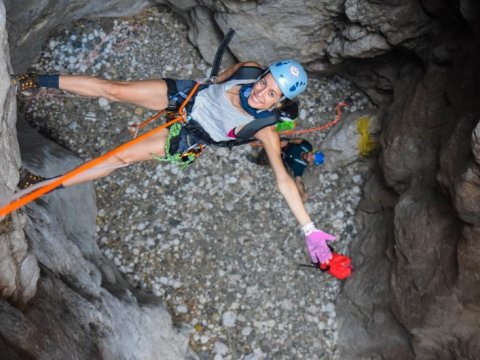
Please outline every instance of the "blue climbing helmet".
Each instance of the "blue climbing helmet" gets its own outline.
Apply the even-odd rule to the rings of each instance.
[[[324,163],[325,157],[323,152],[317,151],[318,152],[314,152],[314,162],[313,160],[314,165],[322,165]]]
[[[307,73],[302,66],[294,60],[281,60],[269,65],[268,69],[285,97],[289,99],[293,99],[305,90],[307,85],[308,79]]]

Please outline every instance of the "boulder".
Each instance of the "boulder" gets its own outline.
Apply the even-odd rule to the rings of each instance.
[[[325,170],[334,170],[346,166],[371,154],[378,145],[378,141],[381,128],[381,124],[377,115],[370,111],[363,111],[361,112],[347,113],[342,118],[338,124],[329,131],[326,137],[322,142],[318,149],[325,154],[325,161],[324,165]]]

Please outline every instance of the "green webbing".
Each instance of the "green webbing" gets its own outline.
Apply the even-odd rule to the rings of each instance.
[[[182,129],[182,124],[176,121],[169,129],[169,134],[166,140],[165,146],[165,150],[166,156],[162,157],[155,154],[152,154],[153,159],[160,161],[165,161],[170,162],[178,166],[181,170],[185,170],[196,158],[194,154],[190,154],[186,156],[182,156],[182,153],[177,152],[173,154],[170,154],[170,145],[171,139],[175,137],[180,135],[181,127]]]

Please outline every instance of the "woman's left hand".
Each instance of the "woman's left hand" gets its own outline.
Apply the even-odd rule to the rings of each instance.
[[[322,264],[328,262],[332,257],[332,253],[330,249],[327,244],[327,241],[333,241],[337,239],[332,235],[316,229],[305,236],[308,251],[311,258],[312,263],[320,263]]]

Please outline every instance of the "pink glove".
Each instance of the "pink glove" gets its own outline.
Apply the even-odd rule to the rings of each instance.
[[[304,230],[306,243],[309,254],[313,263],[324,263],[332,258],[332,254],[327,244],[327,241],[333,241],[337,238],[329,234],[319,230],[314,227],[313,222],[304,226],[301,230]]]

